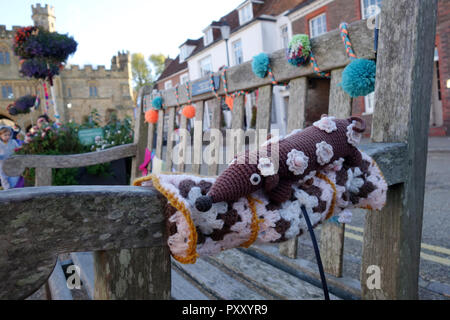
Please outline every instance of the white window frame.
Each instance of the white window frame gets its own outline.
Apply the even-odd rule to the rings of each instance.
[[[368,8],[369,8],[376,5],[381,7],[382,0],[361,0],[361,16],[363,20],[368,18],[368,17],[372,15],[368,13]],[[367,6],[366,4],[367,2]]]
[[[206,46],[212,43],[213,41],[213,31],[211,27],[210,27],[206,29],[204,33],[204,45]]]
[[[280,34],[281,44],[281,48],[287,48],[289,44],[289,29],[287,24],[285,24],[280,27]]]
[[[172,80],[168,80],[164,82],[164,86],[165,90],[172,88]]]
[[[239,39],[232,42],[233,60],[234,65],[238,65],[244,62],[243,54],[242,43],[241,39]],[[240,53],[240,56],[238,57],[237,53]],[[236,45],[239,44],[239,46],[237,49]],[[240,61],[237,60],[240,58]]]
[[[327,32],[327,21],[326,12],[323,13],[318,15],[314,17],[309,20],[309,24],[310,38],[313,38],[321,35]],[[324,26],[324,30],[315,30],[315,28],[313,28],[313,22],[324,18],[324,22],[323,20]]]
[[[252,20],[253,16],[253,11],[252,4],[250,1],[249,3],[244,5],[243,7],[239,9],[239,19],[240,25],[242,25]]]
[[[212,60],[211,55],[209,55],[199,60],[199,62],[200,76],[202,77],[211,73],[212,72],[213,72]],[[206,66],[208,65],[211,67],[208,69],[203,67]],[[207,63],[204,62],[207,61]]]

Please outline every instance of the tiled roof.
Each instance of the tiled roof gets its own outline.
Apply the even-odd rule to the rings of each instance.
[[[233,10],[223,17],[218,21],[213,21],[210,25],[220,27],[223,23],[227,23],[230,27],[230,34],[232,34],[255,20],[259,20],[266,19],[261,16],[277,16],[293,8],[297,9],[316,0],[266,0],[263,4],[253,3],[253,14],[254,18],[250,21],[243,25],[239,25],[239,14],[237,9]],[[213,42],[206,46],[204,44],[203,37],[195,40],[189,39],[180,46],[187,44],[196,46],[190,55],[190,57],[204,50],[222,39],[221,34],[219,29],[213,29]],[[159,78],[158,81],[182,70],[187,67],[186,61],[177,67],[176,64],[179,64],[179,57],[177,57],[164,71]]]
[[[159,77],[157,81],[157,82],[166,78],[172,75],[185,69],[187,69],[187,63],[185,60],[183,63],[179,63],[179,54],[164,70]]]

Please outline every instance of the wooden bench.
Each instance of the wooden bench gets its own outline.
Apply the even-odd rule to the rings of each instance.
[[[95,251],[95,299],[166,298],[170,297],[170,260],[165,238],[162,213],[164,201],[152,188],[145,189],[132,187],[40,187],[0,192],[0,298],[23,298],[30,294],[46,280],[55,262],[57,253],[90,250]],[[432,76],[437,0],[384,0],[383,4],[377,66],[376,102],[372,125],[372,144],[364,147],[379,164],[390,185],[387,206],[380,212],[369,212],[366,217],[361,274],[362,297],[366,299],[417,299],[423,203]],[[132,179],[138,176],[138,166],[143,160],[145,146],[150,150],[156,148],[156,157],[165,160],[166,170],[185,171],[187,159],[174,166],[173,161],[175,119],[178,106],[188,103],[186,88],[180,88],[177,102],[174,88],[161,92],[165,106],[159,113],[159,123],[147,125],[143,119],[143,98],[151,93],[149,88],[143,88],[139,95],[134,144],[87,155],[63,156],[16,156],[6,161],[7,172],[11,175],[29,167],[36,167],[37,186],[49,185],[50,168],[83,166],[133,156]],[[339,88],[343,69],[349,62],[337,29],[311,40],[313,50],[320,68],[331,72],[329,114],[339,117],[348,117],[351,113],[352,100]],[[308,93],[308,77],[315,77],[311,67],[296,68],[287,64],[283,49],[270,55],[272,69],[277,81],[290,83],[287,131],[304,127]],[[253,76],[251,62],[227,69],[228,92],[259,89],[256,129],[270,131],[273,86],[269,77],[263,79]],[[193,140],[193,164],[190,172],[199,173],[202,166],[207,166],[208,175],[219,174],[219,140],[208,138],[215,152],[212,164],[203,164],[201,158],[204,140],[203,117],[206,102],[212,113],[211,129],[221,129],[221,111],[218,101],[211,91],[191,98],[196,107]],[[338,277],[342,275],[342,268],[345,225],[325,223],[321,232],[321,249],[326,271]],[[359,21],[349,26],[349,33],[356,55],[360,58],[373,59],[373,31],[367,27],[366,21]],[[232,129],[244,129],[243,95],[234,99],[232,115]],[[381,269],[381,288],[369,289],[366,283],[371,274],[365,271],[373,264]],[[280,251],[292,258],[296,258],[297,242],[292,241],[280,245]],[[187,129],[187,120],[182,116],[179,129]],[[165,158],[162,151],[165,136],[167,141]],[[223,84],[218,90],[219,95],[225,95]],[[184,146],[189,142],[181,138],[179,145]],[[156,146],[152,145],[156,133]]]

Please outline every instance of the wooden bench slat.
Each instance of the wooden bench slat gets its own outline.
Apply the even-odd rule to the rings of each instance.
[[[25,168],[73,168],[93,165],[129,157],[135,156],[137,151],[137,144],[128,144],[94,152],[79,154],[51,156],[53,155],[17,155],[5,160],[3,169],[8,176],[16,176],[21,175]]]
[[[287,116],[287,134],[296,129],[304,128],[305,124],[307,100],[308,88],[308,81],[307,77],[302,77],[297,79],[292,80],[289,85],[289,98]],[[279,244],[279,253],[293,259],[297,258],[298,254],[298,238],[294,238]]]
[[[178,154],[179,158],[178,160],[177,171],[182,172],[186,171],[185,170],[185,166],[187,157],[187,152],[188,152],[187,148],[191,143],[190,135],[188,131],[187,130],[187,124],[188,120],[183,114],[180,118],[180,126],[179,131],[180,141],[178,145],[179,147]]]
[[[67,186],[63,187],[39,187],[0,191],[0,299],[17,299],[26,298],[44,283],[52,272],[58,254],[80,251],[92,251],[116,249],[158,247],[166,245],[165,225],[163,212],[166,201],[155,189],[149,188],[122,186]]]
[[[194,124],[193,150],[192,169],[193,173],[199,174],[201,166],[203,153],[203,127],[204,107],[204,103],[205,102],[201,101],[196,103],[196,112]]]
[[[175,128],[175,122],[176,108],[169,108],[168,111],[168,118],[167,141],[166,162],[166,171],[171,172],[173,161],[173,150],[175,135],[176,134],[174,130]]]
[[[320,247],[324,269],[328,273],[333,275],[336,277],[342,277],[343,269],[344,236],[345,232],[345,224],[338,224],[330,222],[324,222],[321,228]],[[329,101],[328,115],[338,118],[346,118],[351,116],[352,112],[352,98],[347,93],[343,91],[341,86],[339,85],[342,80],[342,73],[344,69],[339,69],[331,70],[331,77]]]
[[[213,99],[208,101],[209,110],[212,114],[212,119],[210,127],[210,133],[209,135],[210,143],[208,147],[211,156],[210,163],[208,166],[208,175],[213,176],[218,174],[219,163],[220,159],[221,151],[221,146],[223,145],[222,138],[222,134],[220,130],[221,127],[222,113],[221,107],[218,99]]]

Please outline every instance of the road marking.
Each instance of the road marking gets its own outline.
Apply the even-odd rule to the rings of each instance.
[[[442,264],[448,266],[450,266],[450,259],[445,258],[437,256],[424,253],[420,252],[420,256],[422,259]],[[353,239],[361,242],[363,241],[363,237],[361,236],[348,231],[345,232],[345,237]]]
[[[422,243],[421,246],[422,249],[425,249],[448,255],[450,255],[450,249],[444,247],[432,245],[424,243]],[[364,229],[362,228],[353,226],[346,224],[344,228],[352,230],[362,233],[364,232]]]

